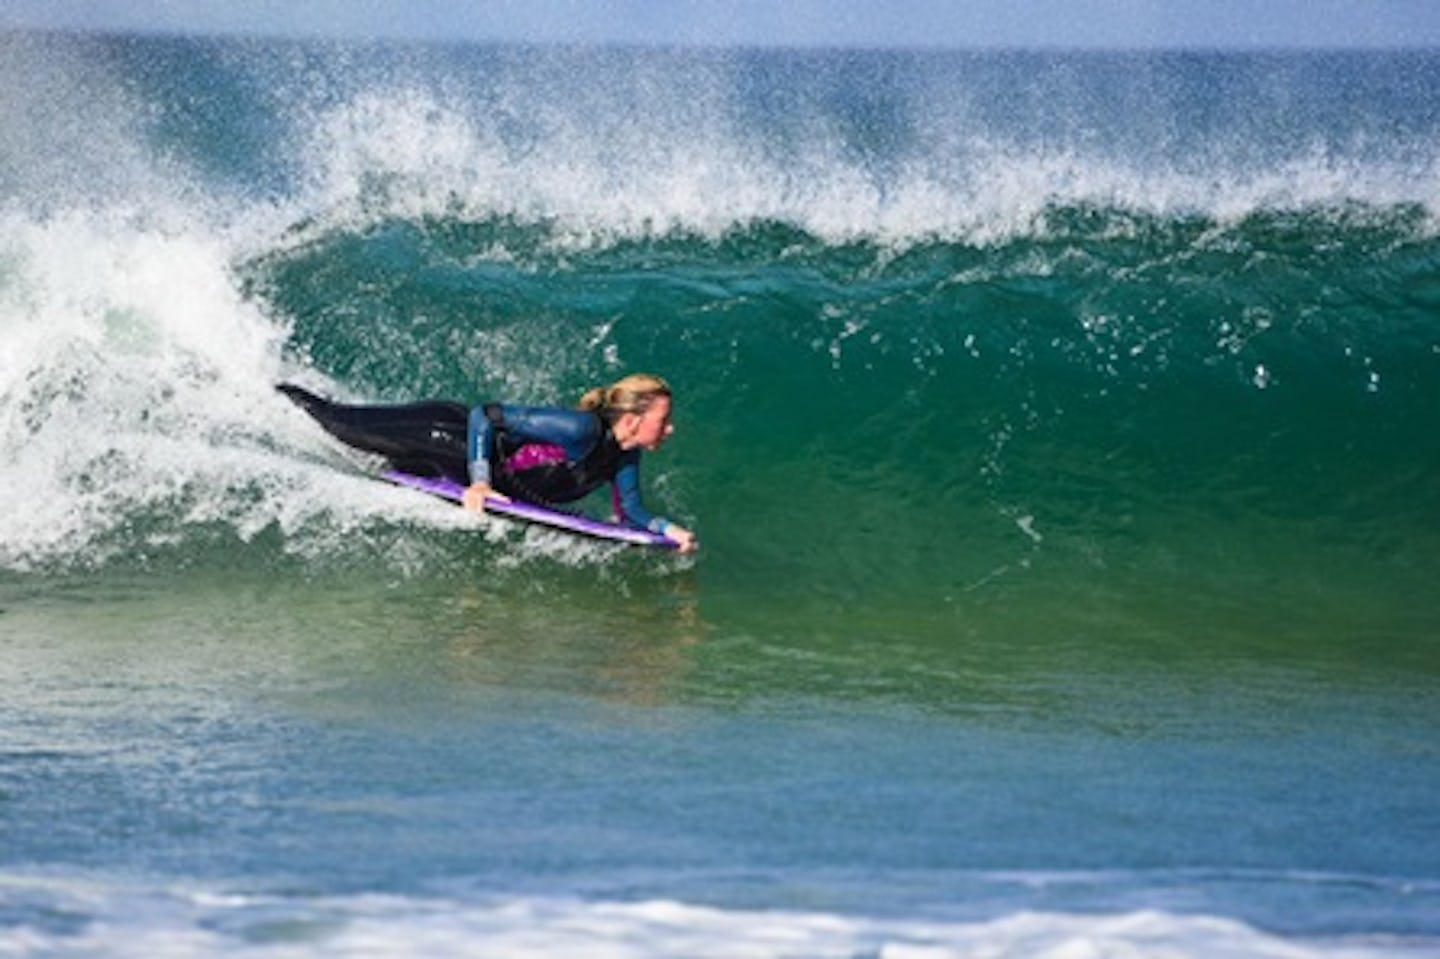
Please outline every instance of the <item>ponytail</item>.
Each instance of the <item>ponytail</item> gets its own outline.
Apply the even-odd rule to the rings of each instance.
[[[582,411],[597,411],[605,405],[606,387],[595,387],[585,392],[581,397],[577,405],[578,409]]]

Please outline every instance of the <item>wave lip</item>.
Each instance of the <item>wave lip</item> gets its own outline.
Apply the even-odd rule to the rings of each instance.
[[[572,118],[524,136],[522,147],[506,118],[473,115],[473,106],[420,91],[372,91],[329,109],[313,123],[304,151],[312,192],[307,202],[331,224],[459,216],[475,221],[497,218],[546,227],[558,240],[582,246],[681,233],[713,238],[756,224],[785,224],[833,244],[865,240],[903,246],[942,240],[987,244],[1046,234],[1053,210],[1087,208],[1166,218],[1200,216],[1228,225],[1260,212],[1420,209],[1434,231],[1440,211],[1440,155],[1434,148],[1376,157],[1317,141],[1267,149],[1258,160],[1241,147],[1213,149],[1209,157],[1125,154],[1090,142],[1035,141],[982,126],[909,133],[905,143],[887,144],[878,159],[829,129],[835,118],[817,124],[822,132],[783,134],[708,116],[696,126],[663,115],[625,122],[620,129]]]

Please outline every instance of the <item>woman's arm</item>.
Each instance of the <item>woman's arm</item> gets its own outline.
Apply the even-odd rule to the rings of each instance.
[[[677,542],[681,553],[693,552],[698,546],[694,534],[686,528],[651,513],[644,506],[640,491],[639,468],[640,455],[638,451],[633,451],[625,456],[613,482],[612,492],[615,511],[620,521],[664,536]]]

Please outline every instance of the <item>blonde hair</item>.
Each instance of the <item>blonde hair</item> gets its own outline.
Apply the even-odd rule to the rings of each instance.
[[[581,411],[596,411],[610,419],[627,412],[644,413],[656,396],[672,396],[672,390],[666,381],[658,376],[638,373],[626,376],[608,387],[596,387],[583,394],[577,405]]]

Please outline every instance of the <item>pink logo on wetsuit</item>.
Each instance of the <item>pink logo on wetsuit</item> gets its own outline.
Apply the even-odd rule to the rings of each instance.
[[[522,446],[505,464],[507,469],[516,472],[567,461],[565,449],[559,445],[534,443]]]

